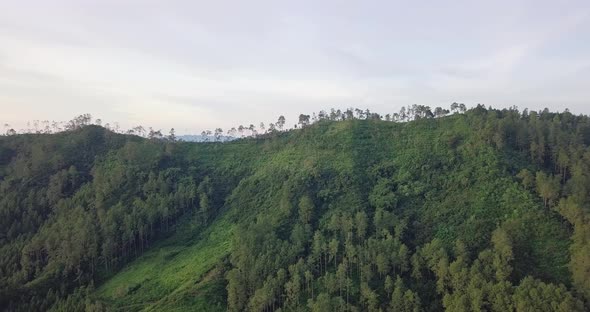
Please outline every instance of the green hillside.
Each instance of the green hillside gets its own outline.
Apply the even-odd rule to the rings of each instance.
[[[411,122],[390,122],[368,113],[364,118],[350,117],[353,113],[326,117],[303,128],[221,143],[189,143],[116,134],[97,126],[87,126],[64,133],[48,135],[35,134],[0,137],[0,308],[11,311],[52,310],[59,311],[464,311],[582,311],[590,308],[590,118],[563,113],[487,109],[480,107],[446,116],[419,115]]]

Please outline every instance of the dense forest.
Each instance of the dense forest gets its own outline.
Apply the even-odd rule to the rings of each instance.
[[[11,128],[0,139],[0,310],[13,311],[196,311],[584,311],[590,309],[590,117],[569,113],[487,108],[481,105],[469,110],[454,102],[450,110],[417,105],[384,116],[362,109],[335,110],[300,116],[297,124],[287,130],[284,116],[267,127],[241,126],[226,131],[239,139],[217,143],[224,130],[204,131],[210,142],[192,143],[177,141],[173,130],[168,135],[138,127],[125,132],[92,122],[86,114],[65,125],[19,134]]]

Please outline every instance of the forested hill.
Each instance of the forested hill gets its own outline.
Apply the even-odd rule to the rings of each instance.
[[[326,311],[585,311],[590,305],[590,117],[559,113],[477,108],[439,118],[420,118],[407,122],[389,122],[379,118],[322,120],[295,130],[283,131],[227,142],[188,143],[118,134],[95,125],[56,134],[25,134],[0,137],[0,310],[23,311]]]

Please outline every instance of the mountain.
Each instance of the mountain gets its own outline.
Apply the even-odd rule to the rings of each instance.
[[[584,311],[590,307],[590,118],[566,113],[487,109],[480,106],[460,114],[395,123],[376,119],[321,120],[302,129],[272,133],[262,137],[207,144],[153,140],[113,133],[95,125],[57,134],[31,134],[0,137],[0,308],[9,311],[226,311],[457,311],[478,310],[501,311]]]

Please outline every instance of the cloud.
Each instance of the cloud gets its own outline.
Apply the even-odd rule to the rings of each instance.
[[[590,79],[587,56],[590,52],[589,8],[585,1],[572,1],[562,4],[552,2],[500,1],[489,3],[454,1],[426,5],[379,1],[362,4],[348,1],[279,3],[274,1],[224,2],[187,1],[58,1],[50,3],[3,2],[0,6],[0,104],[3,111],[0,122],[16,122],[33,119],[67,119],[76,114],[90,112],[106,120],[120,121],[122,125],[140,123],[165,129],[179,124],[191,133],[218,126],[225,128],[240,124],[274,121],[280,113],[295,121],[297,115],[334,107],[360,106],[387,113],[409,104],[447,105],[453,101],[511,106],[520,103],[558,107],[569,106],[575,112],[590,113],[588,88],[583,84]]]

